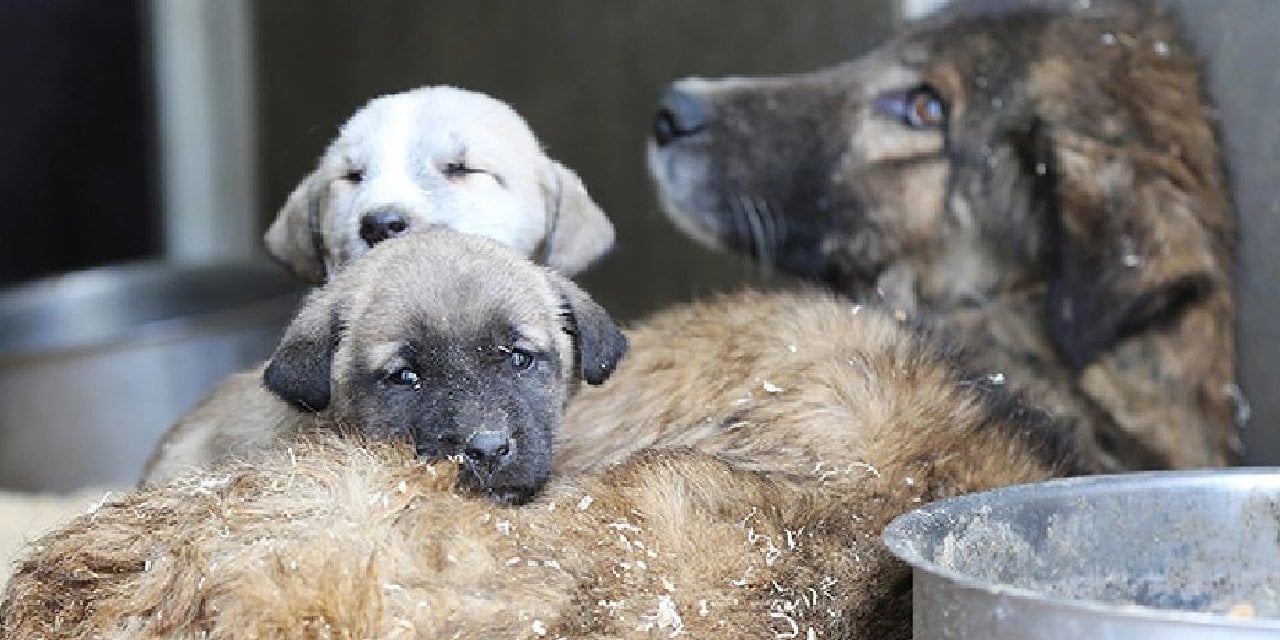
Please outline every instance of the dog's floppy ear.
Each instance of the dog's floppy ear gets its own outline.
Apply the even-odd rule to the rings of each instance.
[[[551,274],[553,284],[562,298],[569,323],[565,330],[574,336],[579,370],[582,378],[592,385],[602,384],[613,372],[628,350],[628,340],[604,308],[597,303],[584,291],[566,278],[555,274]]]
[[[318,227],[321,223],[319,208],[322,204],[321,191],[326,185],[321,175],[322,169],[317,169],[301,181],[290,194],[274,220],[264,235],[264,241],[269,254],[301,279],[311,284],[322,284],[326,277],[322,229]]]
[[[570,277],[580,273],[606,254],[613,247],[615,236],[614,227],[600,207],[591,198],[581,180],[574,172],[557,162],[549,160],[543,171],[542,185],[548,221],[547,234],[543,241],[543,258],[546,265]]]
[[[1218,255],[1225,255],[1221,237],[1205,219],[1213,205],[1197,200],[1194,174],[1165,151],[1109,141],[1099,136],[1047,124],[1045,154],[1035,166],[1047,172],[1048,320],[1054,342],[1069,364],[1080,370],[1123,338],[1175,321],[1181,312],[1216,287],[1229,265],[1219,264]]]
[[[308,410],[316,411],[326,408],[330,401],[331,392],[330,383],[333,354],[339,340],[341,323],[335,297],[325,290],[318,290],[308,297],[297,315],[285,331],[264,372],[263,381],[266,388],[287,402]]]

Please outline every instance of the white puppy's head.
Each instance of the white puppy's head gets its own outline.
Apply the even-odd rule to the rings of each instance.
[[[519,115],[507,105],[483,94],[440,85],[376,98],[357,112],[343,127],[320,160],[319,166],[294,189],[264,237],[269,253],[306,281],[318,283],[381,240],[437,225],[494,239],[569,276],[581,271],[613,247],[614,229],[601,209],[593,202],[575,173],[544,155],[533,133]]]

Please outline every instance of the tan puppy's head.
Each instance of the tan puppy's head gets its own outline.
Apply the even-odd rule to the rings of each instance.
[[[544,155],[532,131],[513,109],[488,95],[440,85],[379,97],[369,102],[346,123],[322,157],[317,168],[294,189],[263,238],[270,254],[307,282],[318,283],[380,241],[436,225],[490,238],[572,277],[606,253],[613,246],[614,228],[572,171]]]
[[[437,227],[379,244],[342,271],[306,301],[271,358],[263,378],[268,390],[303,409],[328,412],[336,426],[372,437],[409,439],[423,458],[462,457],[465,469],[464,484],[503,502],[527,501],[550,476],[553,441],[565,404],[581,380],[598,385],[610,375],[627,350],[627,341],[606,312],[569,280],[488,239]]]

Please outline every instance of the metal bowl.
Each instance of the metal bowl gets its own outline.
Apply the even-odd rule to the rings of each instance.
[[[304,290],[283,269],[268,263],[185,265],[149,261],[71,273],[0,290],[0,488],[62,492],[88,485],[132,485],[158,436],[223,377],[267,357]]]
[[[913,567],[914,637],[918,639],[1108,640],[1253,639],[1280,638],[1280,469],[1234,469],[1191,472],[1161,472],[1077,478],[1004,488],[940,501],[897,518],[884,532],[887,548]]]

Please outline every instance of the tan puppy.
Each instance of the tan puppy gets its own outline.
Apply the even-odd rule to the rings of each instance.
[[[454,491],[455,468],[446,463],[424,467],[409,449],[337,441],[264,452],[262,456],[120,499],[38,541],[13,577],[0,610],[0,636],[48,638],[497,638],[766,638],[897,639],[910,635],[910,574],[878,541],[884,524],[909,507],[946,496],[1078,470],[1065,433],[1043,415],[1012,400],[989,377],[969,376],[891,318],[825,294],[740,295],[663,314],[629,333],[638,350],[619,365],[618,377],[651,383],[630,401],[587,391],[578,398],[592,409],[573,409],[579,438],[596,431],[595,445],[566,448],[558,471],[533,503],[514,509]]]
[[[351,431],[373,438],[408,439],[423,458],[465,457],[464,481],[500,501],[526,501],[549,477],[553,437],[566,402],[583,380],[595,385],[604,382],[626,350],[626,341],[604,310],[570,281],[487,239],[438,227],[379,245],[307,299],[265,368],[236,374],[164,436],[144,471],[142,483],[155,483],[229,457],[239,457],[315,429]]]
[[[583,270],[613,247],[614,229],[573,172],[544,155],[532,131],[511,107],[486,95],[447,86],[427,87],[374,99],[352,116],[320,159],[319,166],[296,187],[264,236],[269,253],[306,281],[319,284],[341,266],[384,239],[437,225],[491,238],[570,276]]]

